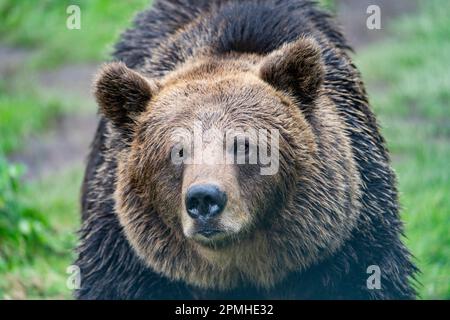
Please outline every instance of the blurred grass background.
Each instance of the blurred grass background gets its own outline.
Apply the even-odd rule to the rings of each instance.
[[[36,137],[31,143],[39,143],[39,137],[52,130],[60,117],[77,115],[82,112],[95,116],[95,106],[89,98],[77,98],[65,91],[51,92],[37,81],[40,74],[70,66],[89,65],[108,60],[112,45],[135,13],[148,5],[148,0],[111,1],[107,0],[54,0],[30,1],[0,0],[0,47],[14,48],[26,57],[16,68],[0,74],[0,298],[71,298],[71,292],[66,286],[66,268],[73,262],[76,231],[79,226],[79,192],[83,169],[83,163],[71,164],[45,175],[29,179],[22,178],[28,167],[16,163],[14,155],[23,153],[30,145],[30,137]],[[420,1],[414,13],[397,17],[382,28],[385,36],[381,43],[367,44],[354,57],[366,83],[372,104],[392,154],[393,164],[398,176],[403,218],[406,226],[406,243],[415,256],[422,273],[418,277],[421,284],[418,288],[422,299],[450,299],[450,63],[450,2],[446,0]],[[71,4],[78,4],[81,9],[81,30],[67,30],[65,9]],[[323,0],[324,5],[335,11],[339,0]],[[3,62],[0,53],[0,67]]]

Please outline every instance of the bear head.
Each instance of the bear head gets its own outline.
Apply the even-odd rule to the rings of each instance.
[[[214,55],[207,51],[190,59],[166,75],[156,79],[128,68],[121,62],[104,65],[95,82],[95,95],[102,115],[109,120],[110,156],[117,160],[116,184],[114,196],[116,213],[131,246],[147,266],[173,280],[179,280],[204,288],[230,289],[243,283],[268,288],[282,280],[289,272],[302,270],[333,253],[348,237],[358,218],[359,196],[359,177],[351,149],[351,144],[334,104],[328,97],[324,85],[325,67],[319,45],[311,38],[301,38],[266,55],[234,53]]]

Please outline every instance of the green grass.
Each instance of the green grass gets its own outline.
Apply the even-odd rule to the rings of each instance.
[[[79,111],[77,105],[85,106],[85,101],[75,101],[71,97],[69,102],[65,93],[65,97],[51,92],[44,92],[33,80],[38,72],[43,68],[55,67],[65,63],[75,63],[107,60],[112,49],[112,45],[122,31],[130,24],[135,12],[151,5],[151,0],[129,0],[121,1],[99,0],[52,0],[32,1],[0,0],[0,44],[5,45],[27,47],[30,51],[30,57],[25,60],[23,66],[10,77],[0,80],[0,152],[9,153],[20,149],[24,137],[40,132],[44,129],[62,112],[69,112],[74,108]],[[66,8],[71,4],[79,5],[81,12],[81,30],[69,30],[66,26],[67,13]]]
[[[135,12],[150,5],[151,0],[123,0],[119,1],[101,0],[52,0],[30,1],[0,0],[0,38],[4,42],[14,45],[26,46],[34,49],[36,53],[34,60],[36,64],[41,67],[55,66],[65,62],[101,61],[109,58],[109,54],[112,50],[111,46],[120,34],[129,24]],[[71,30],[66,27],[66,21],[68,17],[66,10],[69,5],[79,5],[81,12],[81,30]]]
[[[0,82],[0,153],[9,153],[22,147],[23,138],[33,133],[39,132],[46,128],[50,122],[61,110],[61,104],[54,100],[45,99],[35,94],[31,88],[12,89]]]
[[[29,184],[16,201],[25,201],[33,205],[33,210],[43,215],[48,223],[45,227],[46,236],[45,243],[51,246],[49,250],[42,245],[31,252],[29,246],[23,250],[34,253],[32,257],[15,262],[6,269],[0,270],[0,299],[10,298],[19,299],[50,299],[66,299],[71,298],[72,292],[66,285],[68,275],[66,271],[67,267],[73,263],[75,257],[73,249],[76,244],[76,234],[79,224],[79,189],[81,185],[82,173],[82,167],[73,167],[60,174],[56,174],[47,178],[47,179]]]
[[[76,195],[81,183],[81,168],[74,168],[61,175],[53,176],[43,182],[36,182],[25,186],[19,179],[22,171],[18,166],[7,164],[4,159],[0,156],[0,299],[9,298],[21,299],[26,298],[70,298],[71,291],[65,285],[66,277],[65,270],[73,261],[73,251],[76,241],[75,231],[78,225],[78,203]]]
[[[450,12],[450,2],[443,0],[422,2],[417,15],[401,19],[390,26],[395,38],[381,45],[377,44],[356,56],[357,62],[369,87],[369,94],[393,157],[393,163],[398,175],[401,202],[403,207],[402,216],[406,225],[407,244],[415,256],[422,272],[418,280],[423,284],[419,288],[422,298],[450,299],[450,161],[450,53],[450,30],[448,26],[448,16]]]
[[[37,80],[42,69],[66,64],[106,60],[111,50],[111,45],[130,22],[135,12],[150,4],[150,0],[131,0],[125,1],[91,0],[68,1],[60,0],[26,1],[0,0],[0,44],[4,45],[24,47],[28,49],[30,58],[0,81],[0,298],[71,298],[71,292],[66,286],[66,268],[73,262],[76,234],[79,224],[79,202],[82,167],[69,168],[41,180],[24,184],[19,181],[21,167],[5,162],[4,156],[23,148],[27,137],[38,134],[48,129],[60,114],[87,112],[83,98],[72,97],[69,92],[57,93],[41,89]],[[69,4],[79,5],[81,9],[81,30],[67,30],[66,25],[66,9]]]
[[[21,170],[19,166],[7,164],[3,157],[0,157],[0,272],[6,272],[19,263],[29,261],[37,251],[43,248],[45,250],[49,248],[48,233],[47,234],[49,224],[47,218],[32,206],[25,202],[21,197],[23,190],[23,186],[19,179]]]

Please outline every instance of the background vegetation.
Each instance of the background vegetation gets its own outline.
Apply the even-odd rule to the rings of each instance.
[[[26,52],[26,59],[16,68],[0,75],[0,298],[71,298],[71,292],[66,286],[66,269],[73,261],[79,217],[78,199],[83,167],[82,163],[71,164],[44,176],[22,179],[26,166],[15,163],[16,155],[30,147],[30,140],[39,143],[39,138],[52,129],[62,116],[75,116],[82,113],[94,116],[96,110],[91,101],[68,99],[66,92],[52,93],[42,87],[38,80],[40,74],[69,65],[89,64],[106,60],[119,33],[128,25],[134,13],[148,5],[148,0],[111,1],[105,0],[62,1],[58,0],[26,1],[0,0],[0,48],[11,47],[20,48],[18,52]],[[419,292],[423,298],[450,299],[450,172],[449,168],[450,150],[450,30],[449,26],[450,2],[445,0],[421,1],[415,13],[397,18],[384,27],[388,36],[378,43],[362,48],[354,58],[368,86],[369,95],[392,154],[393,166],[397,171],[407,237],[406,242],[413,253],[421,270]],[[65,8],[70,4],[78,4],[82,9],[82,30],[69,30],[65,27],[66,17]],[[326,4],[333,10],[336,6],[334,1],[326,0]]]

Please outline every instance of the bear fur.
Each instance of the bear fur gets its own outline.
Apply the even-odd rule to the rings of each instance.
[[[117,45],[113,63],[104,66],[96,79],[94,88],[101,116],[89,158],[82,190],[82,225],[76,263],[81,269],[81,288],[74,294],[80,299],[360,299],[412,299],[416,294],[411,282],[417,270],[401,240],[403,229],[399,214],[396,181],[385,145],[370,107],[362,81],[348,54],[351,50],[329,14],[320,10],[314,2],[305,0],[158,0],[151,9],[138,14],[132,29],[126,31]],[[218,170],[201,174],[213,175],[231,190],[241,191],[228,202],[248,212],[246,231],[222,246],[199,246],[186,239],[181,230],[185,222],[176,214],[182,207],[182,196],[186,180],[195,178],[198,174],[184,172],[166,161],[167,132],[171,127],[184,125],[205,114],[218,115],[212,121],[220,126],[230,122],[249,122],[262,127],[277,127],[281,131],[279,172],[274,176],[258,176],[252,167]],[[370,288],[367,284],[372,264],[378,266],[381,273],[381,289]]]

